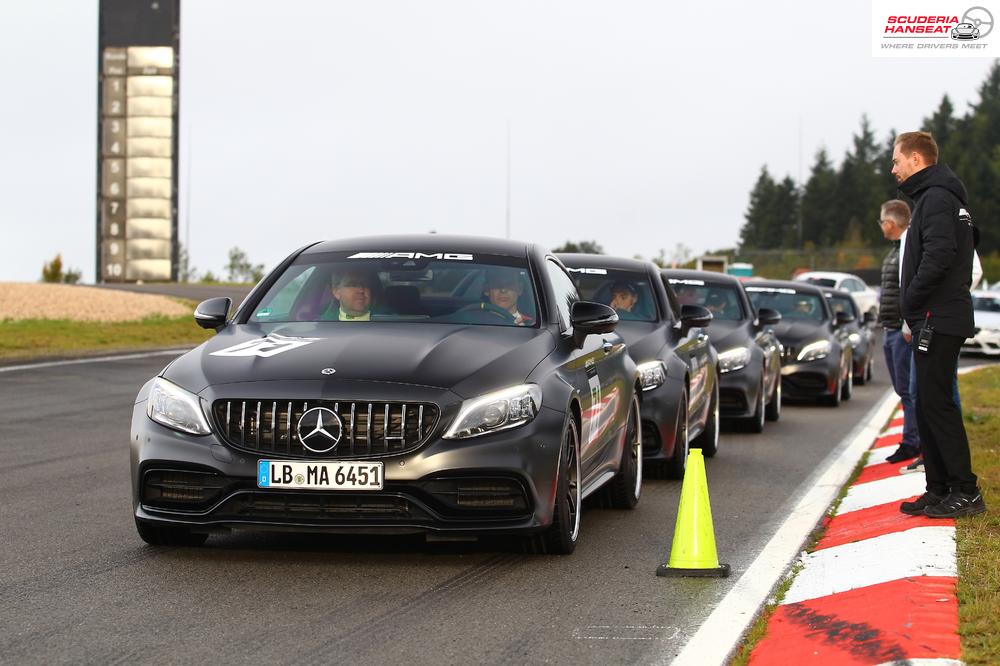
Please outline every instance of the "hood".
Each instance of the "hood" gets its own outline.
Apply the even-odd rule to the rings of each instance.
[[[711,324],[706,330],[712,344],[720,353],[736,347],[746,347],[752,345],[753,341],[748,334],[746,321],[737,321],[714,319]]]
[[[819,339],[828,339],[830,335],[829,323],[820,321],[794,321],[784,319],[773,327],[774,332],[782,343],[788,345],[797,345],[803,342],[808,342]]]
[[[489,380],[488,390],[523,381],[535,366],[554,349],[555,342],[547,329],[486,326],[366,322],[357,324],[323,323],[253,324],[231,326],[194,350],[180,357],[164,370],[165,378],[197,394],[208,386],[241,382],[321,380],[328,386],[343,381],[371,381],[419,385],[450,389],[461,397],[473,396]],[[323,369],[334,369],[333,374],[324,374]]]
[[[651,322],[629,321],[620,321],[614,331],[622,337],[626,344],[630,355],[636,363],[641,363],[658,358],[660,351],[667,342],[666,330],[670,326],[661,322]]]
[[[934,164],[914,174],[899,185],[899,190],[912,199],[916,200],[920,198],[926,190],[932,187],[941,187],[948,190],[958,198],[964,206],[968,204],[968,194],[963,184],[956,175],[946,164]]]

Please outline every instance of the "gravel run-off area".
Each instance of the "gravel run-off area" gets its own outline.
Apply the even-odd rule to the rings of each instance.
[[[0,320],[51,319],[103,322],[134,321],[157,315],[170,317],[190,316],[192,311],[190,307],[166,296],[135,293],[76,285],[33,283],[20,283],[0,282]]]

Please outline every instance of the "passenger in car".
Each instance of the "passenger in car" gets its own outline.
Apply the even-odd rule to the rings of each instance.
[[[498,269],[487,270],[484,290],[489,303],[509,313],[513,317],[515,325],[522,326],[530,326],[534,324],[534,318],[519,311],[518,301],[523,291],[523,285],[516,269]]]
[[[728,319],[727,312],[728,302],[726,298],[723,294],[716,292],[712,292],[706,300],[705,306],[716,318]]]
[[[608,305],[616,310],[622,320],[637,319],[633,311],[639,299],[638,291],[633,284],[625,280],[616,280],[611,286],[611,299]]]
[[[375,304],[375,296],[379,282],[377,275],[362,268],[348,268],[342,272],[332,274],[331,279],[331,291],[335,300],[331,303],[323,314],[321,319],[327,321],[370,321],[373,308]]]

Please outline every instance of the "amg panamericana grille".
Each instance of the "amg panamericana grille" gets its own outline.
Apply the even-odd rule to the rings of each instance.
[[[437,422],[439,412],[436,405],[423,403],[279,400],[216,400],[213,410],[219,432],[226,441],[237,448],[265,454],[276,454],[307,458],[329,458],[370,457],[407,452],[414,449],[424,442]],[[315,407],[324,407],[334,411],[341,418],[342,434],[336,448],[322,453],[316,453],[304,447],[298,437],[297,425],[304,412]]]

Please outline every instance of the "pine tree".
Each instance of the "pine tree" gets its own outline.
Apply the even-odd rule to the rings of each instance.
[[[884,189],[880,186],[881,160],[881,152],[875,141],[875,136],[867,116],[862,116],[860,131],[853,136],[852,148],[845,156],[838,175],[838,198],[840,219],[836,221],[840,232],[831,239],[837,241],[842,240],[852,222],[857,224],[865,241],[873,245],[880,243],[883,239],[881,232],[875,223],[880,205],[883,201]]]
[[[774,181],[768,172],[766,166],[762,166],[759,176],[750,194],[750,202],[745,215],[746,221],[740,231],[740,249],[751,248],[762,248],[766,246],[765,235],[766,222],[774,195],[776,186]]]
[[[808,180],[803,189],[801,204],[801,211],[803,231],[802,238],[803,243],[811,243],[816,246],[825,245],[831,243],[831,235],[836,232],[838,213],[837,186],[837,174],[824,148],[817,152]]]

